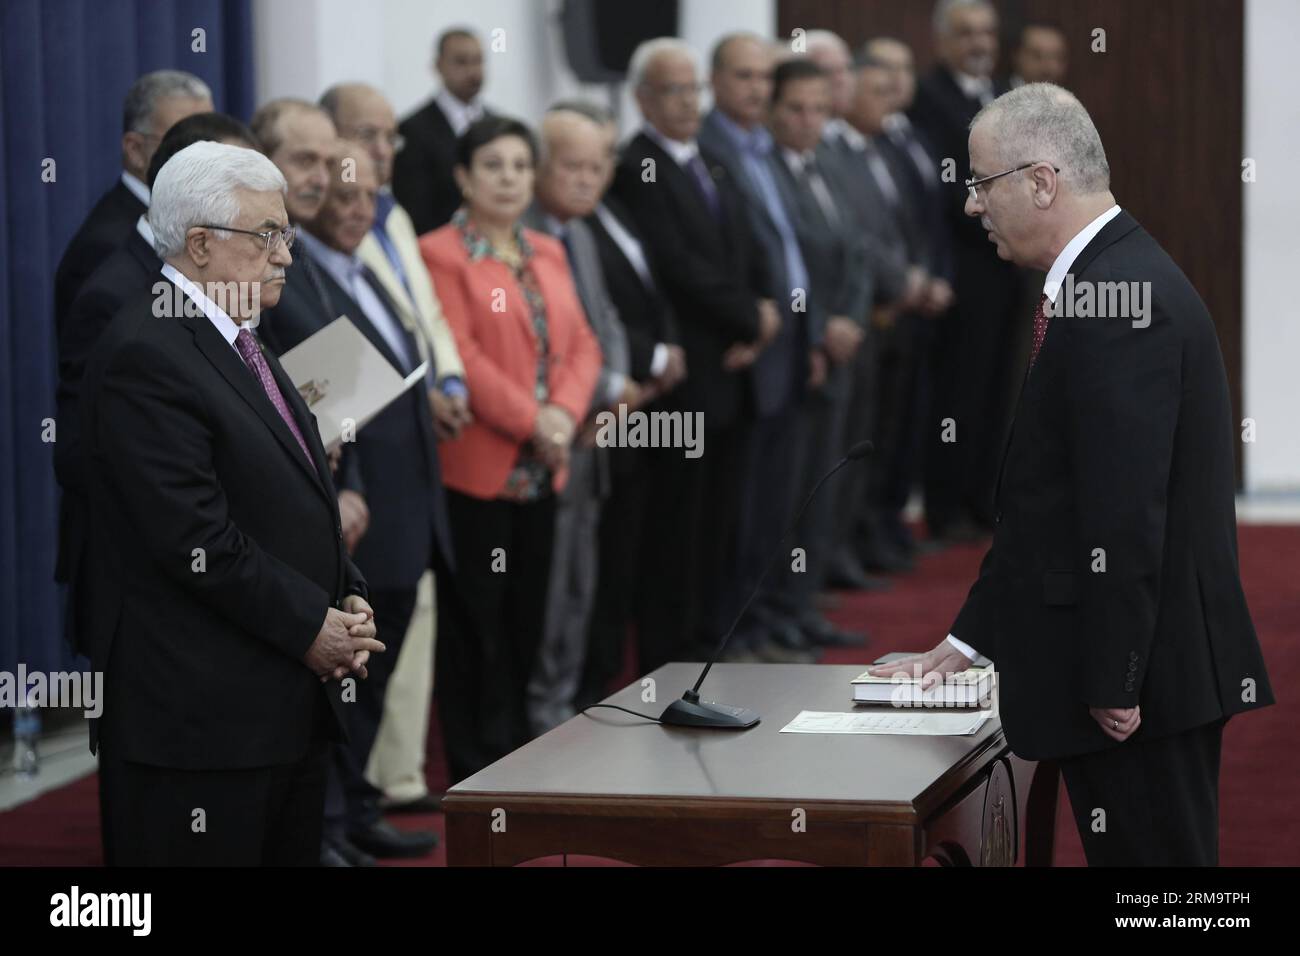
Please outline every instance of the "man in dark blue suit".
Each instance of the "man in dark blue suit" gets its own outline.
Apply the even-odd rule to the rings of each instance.
[[[382,718],[384,694],[415,606],[418,581],[431,566],[448,573],[453,564],[431,408],[426,388],[415,385],[358,431],[355,443],[346,444],[337,484],[362,499],[369,515],[365,531],[347,541],[358,567],[365,567],[375,604],[384,604],[375,621],[391,653],[366,682],[356,684],[356,702],[349,712],[350,741],[339,761],[346,811],[326,813],[326,840],[347,860],[353,847],[378,856],[420,856],[437,844],[434,835],[399,832],[381,819],[378,803],[380,792],[365,780],[364,771]],[[279,306],[268,316],[264,336],[273,350],[284,352],[344,314],[404,377],[429,358],[428,382],[436,378],[430,351],[399,318],[399,311],[355,251],[373,225],[378,183],[371,158],[362,144],[340,141],[333,162],[330,186],[319,214],[300,231],[300,254],[289,272]],[[355,163],[355,177],[341,174]]]

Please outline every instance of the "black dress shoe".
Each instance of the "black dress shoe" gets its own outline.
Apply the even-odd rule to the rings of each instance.
[[[384,814],[425,814],[441,812],[442,808],[440,796],[427,793],[421,797],[406,801],[386,804],[381,804],[381,809]]]
[[[842,549],[832,556],[826,570],[827,583],[831,588],[854,590],[868,590],[870,586],[868,576],[857,560],[856,556]]]
[[[383,821],[379,821],[366,828],[350,831],[348,835],[348,842],[377,858],[411,858],[426,855],[438,846],[437,834],[425,831],[402,831]]]
[[[348,868],[353,865],[346,860],[336,847],[327,842],[322,842],[320,850],[320,860],[319,865],[322,867],[329,867]]]
[[[840,630],[829,621],[819,615],[809,615],[799,622],[806,637],[812,645],[824,647],[859,647],[868,643],[868,636],[863,633]]]
[[[766,624],[766,633],[770,641],[788,649],[799,652],[809,652],[814,648],[802,628],[794,621],[786,617],[773,614],[768,616]]]
[[[326,839],[326,844],[345,861],[347,866],[356,867],[375,867],[377,863],[374,857],[358,848],[342,836]]]
[[[858,554],[863,568],[869,572],[892,574],[914,570],[915,562],[884,539],[874,539],[860,547]]]

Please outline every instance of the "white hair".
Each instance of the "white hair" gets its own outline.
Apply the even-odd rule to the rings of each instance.
[[[971,130],[980,122],[989,122],[994,140],[1008,165],[1044,160],[1060,168],[1060,175],[1079,195],[1091,195],[1109,190],[1110,171],[1100,136],[1088,112],[1075,96],[1060,86],[1048,83],[1030,83],[1005,93],[984,106],[971,122]]]
[[[935,7],[933,21],[934,31],[937,36],[946,36],[949,30],[949,22],[951,14],[956,10],[966,8],[982,8],[992,11],[996,17],[997,10],[989,0],[939,0]]]
[[[820,47],[833,48],[837,50],[841,50],[847,54],[851,53],[849,47],[842,37],[830,30],[824,29],[812,29],[807,32],[805,38],[807,52],[811,54],[815,48]]]
[[[237,190],[244,189],[256,192],[287,191],[286,181],[277,167],[262,153],[249,149],[203,140],[180,150],[161,167],[152,188],[148,219],[155,236],[154,243],[157,254],[165,260],[184,251],[188,230],[198,225],[233,226],[241,211]],[[227,239],[231,233],[216,230],[217,238]]]
[[[691,62],[695,69],[698,78],[702,73],[702,67],[699,56],[695,50],[683,40],[675,37],[659,37],[644,41],[635,49],[629,62],[628,79],[630,87],[634,90],[642,86],[645,82],[647,71],[652,62],[660,56],[671,53],[685,57]]]

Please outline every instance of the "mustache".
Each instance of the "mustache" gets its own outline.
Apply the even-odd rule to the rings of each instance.
[[[277,280],[286,280],[286,271],[283,267],[275,269],[262,280],[264,282],[269,282]]]

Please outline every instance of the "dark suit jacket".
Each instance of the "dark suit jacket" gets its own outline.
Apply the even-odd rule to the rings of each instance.
[[[400,123],[399,130],[405,141],[403,148],[396,155],[394,161],[392,187],[394,195],[410,216],[417,235],[422,235],[449,222],[463,199],[452,173],[456,160],[457,137],[437,101],[432,99]]]
[[[59,380],[56,393],[56,417],[60,427],[54,453],[55,476],[61,487],[59,548],[55,579],[71,585],[68,606],[67,627],[73,648],[85,654],[85,603],[79,599],[77,580],[87,536],[87,493],[82,468],[80,396],[86,362],[104,330],[125,302],[149,290],[156,280],[172,285],[161,273],[162,262],[134,228],[124,243],[94,270],[73,301],[59,338]]]
[[[70,241],[57,268],[54,291],[56,334],[61,338],[65,321],[73,301],[84,282],[133,231],[139,217],[147,208],[118,178],[118,182],[101,197]]]
[[[607,195],[602,203],[606,208],[641,247],[650,275],[649,285],[645,282],[596,214],[589,215],[585,220],[595,239],[607,289],[626,331],[631,375],[634,380],[644,383],[651,378],[651,367],[655,346],[660,343],[677,344],[677,336],[671,307],[664,296],[651,251],[625,206],[614,195]]]
[[[925,136],[909,124],[897,132],[876,137],[876,144],[894,172],[904,196],[908,213],[916,223],[910,233],[918,244],[918,260],[931,275],[943,278],[951,283],[955,277],[950,238],[945,223],[945,213],[954,185],[942,182],[938,157]]]
[[[944,213],[953,243],[958,295],[972,302],[999,303],[1014,299],[1018,273],[1015,265],[1000,258],[977,217],[967,216],[964,211],[967,195],[959,182],[969,175],[969,124],[981,107],[979,100],[968,98],[946,66],[938,65],[919,81],[910,119],[941,157],[955,159],[958,183],[944,183],[946,197]],[[994,80],[994,96],[1007,92],[1004,81]]]
[[[119,758],[162,767],[197,770],[251,768],[301,760],[322,730],[337,737],[344,725],[339,681],[320,682],[302,661],[331,608],[350,593],[366,594],[365,581],[344,551],[335,493],[316,423],[273,355],[266,359],[313,455],[310,462],[239,354],[203,315],[155,318],[152,291],[128,302],[104,333],[87,366],[83,389],[83,437],[91,512],[87,600],[93,601],[92,664],[106,673],[104,714],[92,730],[91,745],[103,740]]]
[[[1149,328],[1134,328],[1130,318],[1053,317],[1022,393],[998,484],[995,538],[951,633],[994,659],[1001,676],[1001,717],[1010,746],[1025,759],[1059,758],[1113,747],[1087,709],[1141,706],[1141,735],[1152,738],[1176,733],[1274,701],[1238,572],[1234,494],[1235,427],[1216,330],[1202,302],[1180,269],[1130,215],[1121,211],[1085,248],[1071,268],[1077,283],[1149,282],[1152,302]]]
[[[417,383],[357,432],[356,441],[345,445],[345,459],[338,476],[339,487],[355,491],[365,497],[371,520],[352,557],[373,590],[415,588],[424,572],[436,563],[443,571],[455,567],[436,441],[426,388]],[[281,355],[343,314],[350,320],[401,374],[409,372],[355,301],[318,263],[315,268],[330,302],[324,302],[307,274],[308,251],[300,245],[295,250],[295,262],[288,270],[279,303],[264,315],[261,332],[269,348]],[[407,333],[409,354],[417,355],[416,344]]]
[[[721,164],[704,149],[700,154],[712,172],[722,209],[721,222],[712,215],[690,173],[678,166],[669,154],[642,131],[625,144],[612,190],[628,209],[660,269],[663,290],[672,305],[687,358],[688,378],[666,400],[666,404],[680,410],[705,412],[708,427],[722,427],[736,422],[742,414],[746,374],[723,371],[723,353],[734,343],[756,341],[758,334],[754,265],[750,250],[749,225],[741,200]],[[654,180],[643,181],[646,161],[653,161]]]

